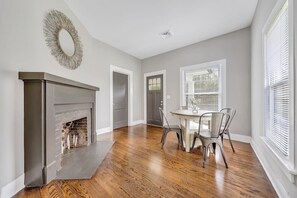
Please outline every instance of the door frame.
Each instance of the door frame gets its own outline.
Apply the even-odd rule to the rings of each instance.
[[[144,124],[147,124],[147,87],[146,80],[147,82],[147,77],[158,75],[163,75],[163,111],[166,116],[166,98],[167,100],[166,91],[166,70],[159,70],[161,71],[157,71],[148,73],[144,73]]]
[[[132,126],[133,122],[133,71],[127,69],[112,65],[110,65],[110,127],[112,131],[113,129],[113,72],[115,72],[127,75],[128,77],[128,126]]]

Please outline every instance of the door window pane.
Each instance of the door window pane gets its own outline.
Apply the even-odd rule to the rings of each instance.
[[[161,90],[161,78],[152,78],[154,79],[149,79],[149,91],[157,91]]]

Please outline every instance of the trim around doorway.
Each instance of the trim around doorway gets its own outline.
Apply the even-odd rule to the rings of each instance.
[[[161,75],[163,75],[163,110],[166,116],[166,102],[167,98],[166,93],[166,70],[161,70],[159,71],[158,71],[147,73],[144,74],[144,124],[148,123],[147,122],[147,93],[146,78],[150,76]]]
[[[110,65],[110,130],[113,130],[113,72],[115,72],[123,74],[128,75],[128,126],[132,126],[133,124],[133,71],[119,67],[112,65]]]

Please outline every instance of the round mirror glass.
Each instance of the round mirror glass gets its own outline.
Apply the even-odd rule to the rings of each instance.
[[[64,29],[61,29],[59,33],[59,42],[60,46],[64,53],[68,55],[68,56],[72,56],[73,55],[75,51],[75,47],[73,39],[69,32]]]

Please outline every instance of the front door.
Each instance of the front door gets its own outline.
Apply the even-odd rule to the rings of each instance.
[[[147,77],[146,83],[147,91],[147,124],[153,125],[162,126],[162,123],[159,111],[159,107],[163,108],[163,75],[157,75],[155,76],[151,76]]]
[[[113,127],[114,129],[122,127],[128,126],[128,76],[124,74],[113,72]]]

